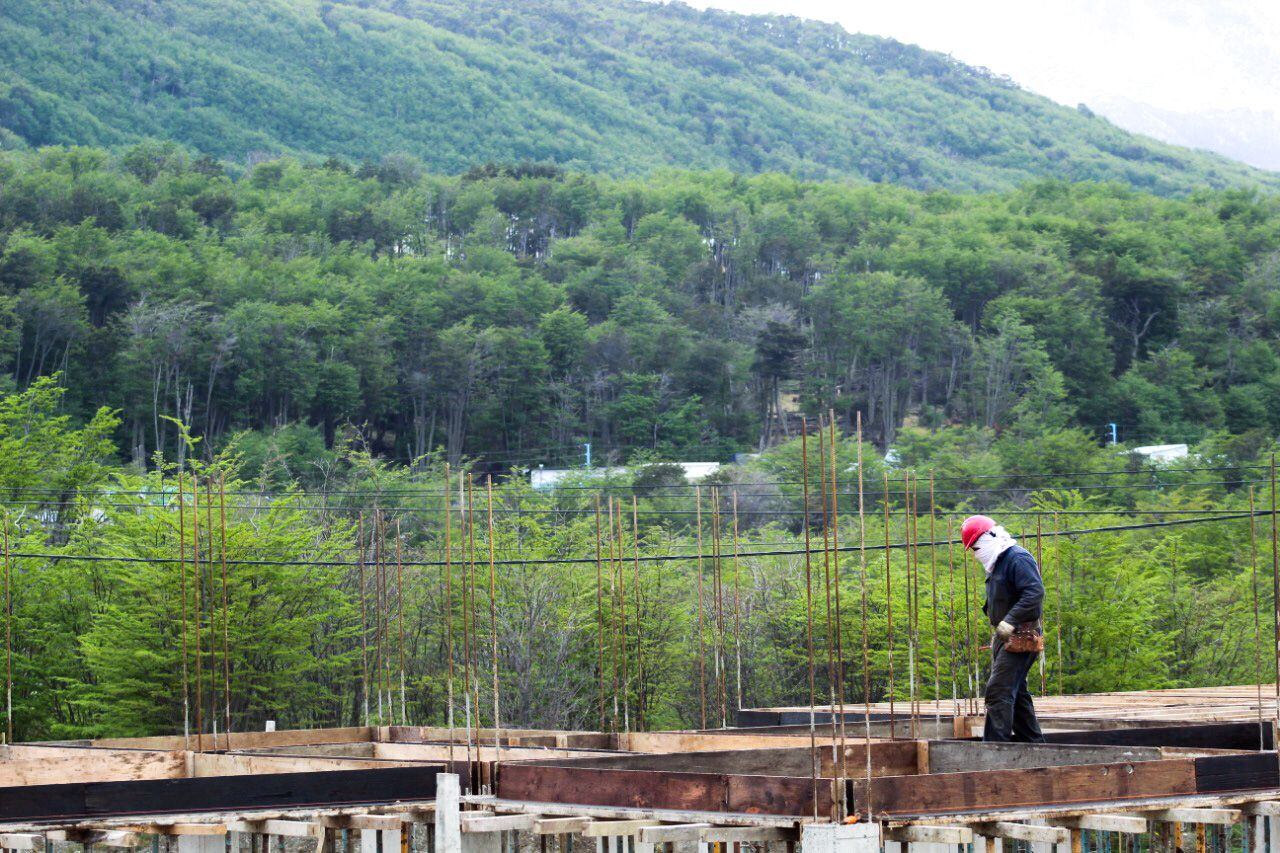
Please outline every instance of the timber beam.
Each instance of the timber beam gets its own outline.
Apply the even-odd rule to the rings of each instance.
[[[971,828],[962,826],[909,824],[888,827],[884,830],[883,839],[903,843],[934,843],[952,845],[968,844],[973,842],[974,833]]]
[[[748,827],[736,826],[732,827],[714,826],[701,830],[699,837],[700,841],[709,843],[726,844],[743,844],[777,842],[793,842],[799,840],[799,832],[793,828],[775,827]]]
[[[603,837],[626,836],[635,834],[645,827],[656,826],[661,822],[656,820],[644,819],[625,820],[597,821],[588,824],[581,833],[585,837]]]
[[[1126,834],[1145,834],[1148,830],[1148,822],[1145,818],[1127,814],[1105,814],[1101,813],[1059,818],[1056,822],[1070,829],[1079,830],[1089,830],[1103,832],[1114,832]]]
[[[512,831],[526,831],[534,829],[538,815],[528,814],[513,814],[509,815],[472,817],[469,813],[463,812],[461,822],[462,833],[478,833]]]
[[[228,831],[289,837],[306,838],[312,838],[322,842],[324,838],[324,828],[320,823],[307,821],[299,821],[272,819],[263,820],[244,820],[229,822],[227,826]]]
[[[696,842],[702,840],[701,833],[705,830],[711,829],[712,825],[708,823],[685,823],[643,827],[639,833],[639,840],[644,843]]]
[[[1142,816],[1149,820],[1170,823],[1212,824],[1217,825],[1232,825],[1241,821],[1244,816],[1243,811],[1239,809],[1223,808],[1170,808],[1159,810],[1143,812]]]
[[[580,834],[590,822],[590,818],[582,817],[561,817],[551,818],[535,819],[532,829],[533,834],[543,835]]]
[[[1035,843],[1064,844],[1070,842],[1070,830],[1060,827],[1044,826],[1011,822],[996,822],[974,826],[975,833],[990,838],[1000,838]]]

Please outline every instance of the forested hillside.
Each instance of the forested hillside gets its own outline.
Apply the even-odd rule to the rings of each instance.
[[[630,0],[359,0],[350,3],[325,0],[9,0],[0,6],[0,143],[124,145],[146,137],[172,140],[237,164],[287,153],[360,159],[407,151],[433,170],[454,173],[484,162],[548,161],[583,171],[646,174],[659,167],[784,172],[807,178],[847,177],[928,189],[1009,189],[1035,178],[1117,181],[1160,194],[1184,194],[1200,187],[1280,186],[1280,178],[1220,157],[1170,146],[1120,130],[1085,109],[1070,110],[940,54],[795,18],[745,16]]]
[[[714,172],[673,172],[639,183],[534,167],[440,176],[401,156],[362,166],[269,161],[233,181],[215,161],[150,143],[117,157],[97,149],[53,149],[0,155],[0,360],[6,388],[25,389],[42,376],[60,374],[69,413],[83,418],[103,404],[121,412],[115,440],[124,460],[179,452],[177,419],[190,426],[206,456],[244,429],[256,453],[294,459],[293,476],[313,476],[338,437],[358,434],[378,456],[406,461],[442,447],[453,462],[476,455],[494,467],[578,461],[582,442],[593,442],[597,459],[666,456],[718,459],[782,440],[794,425],[778,415],[793,392],[811,416],[833,407],[846,429],[864,411],[870,440],[888,448],[905,424],[964,427],[974,449],[1036,441],[1043,456],[1015,471],[1051,465],[1053,435],[1094,442],[1113,421],[1123,442],[1198,441],[1222,432],[1256,442],[1280,426],[1280,200],[1246,191],[1207,192],[1173,201],[1114,186],[1041,183],[1000,195],[964,195]]]

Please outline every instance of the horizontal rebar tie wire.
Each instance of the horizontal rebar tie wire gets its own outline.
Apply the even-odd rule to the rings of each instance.
[[[1229,521],[1273,515],[1269,509],[1232,514],[1167,521],[1050,531],[1043,534],[1046,538],[1063,537],[1179,526],[1209,522]],[[172,558],[55,554],[16,551],[9,554],[13,558],[154,564],[179,562]],[[263,566],[353,566],[368,565],[370,561],[346,560],[228,560],[226,565]],[[576,558],[495,560],[494,565],[508,566],[547,565],[595,565],[595,557]],[[889,543],[888,545],[872,544],[843,545],[833,550],[848,553],[867,551],[892,550],[905,547],[905,543]],[[738,555],[742,558],[803,555],[806,549],[779,549],[775,550],[744,552]],[[644,562],[675,562],[693,560],[693,555],[668,555],[634,556],[636,560]],[[912,547],[941,547],[960,542],[958,539],[911,542]],[[401,565],[417,567],[437,567],[445,565],[444,561],[405,561]],[[823,553],[809,549],[808,554]]]
[[[1047,479],[1072,477],[1167,476],[1195,472],[1269,471],[1269,465],[1232,465],[1228,466],[1193,466],[1156,470],[1126,470],[1059,472],[1030,472],[981,475],[962,475],[932,478],[935,483],[1008,479]],[[292,492],[271,493],[260,490],[227,490],[227,496],[246,496],[267,498],[293,495],[318,496],[444,496],[440,488],[418,487],[368,490],[346,490],[324,491],[297,490]],[[724,489],[763,488],[777,486],[801,486],[800,481],[722,483]],[[174,494],[152,489],[132,490],[104,488],[104,493],[164,497]],[[557,485],[555,491],[596,491],[610,489],[608,485]],[[670,490],[693,490],[701,487],[697,484],[665,484],[646,492],[660,494]],[[18,489],[5,489],[10,494],[15,492],[63,494],[65,490],[25,486]],[[1157,483],[1144,485],[1167,486],[1233,484],[1241,481],[1216,481],[1207,483]],[[1049,487],[1010,486],[1002,488],[976,491],[1034,491]],[[904,478],[890,478],[889,483],[904,483]],[[502,484],[495,483],[495,495],[503,489]],[[599,469],[567,469],[588,473]],[[1114,488],[1132,488],[1140,484],[1131,484]],[[618,485],[618,490],[631,488]],[[1071,487],[1056,485],[1054,489]],[[856,494],[852,492],[840,492],[844,495]],[[974,490],[949,490],[959,492]],[[867,494],[876,493],[868,489]],[[673,463],[653,463],[659,465]]]

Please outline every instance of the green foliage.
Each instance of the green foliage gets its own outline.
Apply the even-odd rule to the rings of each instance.
[[[846,178],[927,188],[1005,190],[1037,177],[1118,182],[1161,194],[1185,194],[1199,187],[1278,186],[1276,176],[1212,155],[1166,145],[1121,130],[1089,112],[1060,106],[1007,80],[917,47],[788,16],[744,16],[672,3],[554,0],[336,0],[322,3],[173,0],[164,4],[9,0],[0,14],[0,144],[125,146],[147,138],[176,141],[199,152],[251,166],[265,153],[363,160],[355,175],[389,185],[412,186],[419,170],[401,151],[421,158],[431,169],[493,177],[493,163],[526,163],[513,177],[551,177],[559,167],[645,175],[669,167],[788,173],[813,178]],[[628,236],[655,237],[678,251],[644,254],[670,279],[698,254],[697,233],[669,213],[645,212],[629,219]],[[388,248],[403,221],[392,208],[318,210],[332,238]],[[532,201],[531,184],[517,182],[490,204],[470,199],[462,227],[502,234],[496,218]],[[148,214],[170,234],[217,221],[227,210],[226,198],[213,191],[192,215],[159,201]],[[163,143],[150,143],[130,160],[130,170],[145,184],[159,179],[179,156]],[[776,229],[761,247],[782,263],[814,234],[779,214]],[[567,211],[567,231],[579,230],[573,215],[592,207],[590,184],[567,184],[546,201]],[[1162,280],[1146,278],[1140,261],[1131,267],[1126,292],[1154,295]],[[264,188],[274,171],[253,169]],[[84,51],[84,33],[93,33],[95,50]],[[537,241],[526,240],[524,253],[538,254]]]
[[[1280,209],[1272,197],[1232,191],[1169,201],[1112,186],[1040,183],[1003,195],[960,195],[712,173],[664,173],[641,184],[545,169],[477,170],[461,177],[433,176],[403,157],[360,169],[269,160],[238,180],[171,145],[145,143],[116,156],[84,147],[0,153],[0,390],[23,389],[57,372],[65,413],[86,423],[102,405],[119,412],[116,447],[136,463],[186,454],[171,418],[188,424],[206,460],[242,432],[247,477],[319,483],[335,447],[358,436],[377,455],[405,461],[443,449],[451,463],[483,452],[496,467],[577,462],[581,443],[592,442],[598,458],[716,458],[785,441],[798,427],[797,407],[812,420],[833,408],[847,432],[861,411],[867,437],[884,451],[914,426],[972,425],[987,430],[980,449],[1009,460],[1030,458],[1015,445],[1074,428],[1099,439],[1114,421],[1123,442],[1152,443],[1280,431]]]

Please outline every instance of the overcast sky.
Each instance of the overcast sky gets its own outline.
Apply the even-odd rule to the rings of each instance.
[[[1280,3],[1275,0],[1047,0],[799,0],[689,0],[696,7],[712,6],[739,12],[787,14],[839,23],[847,30],[885,36],[954,55],[958,59],[1009,76],[1027,88],[1068,105],[1123,98],[1166,110],[1189,112],[1242,108],[1280,113]]]

